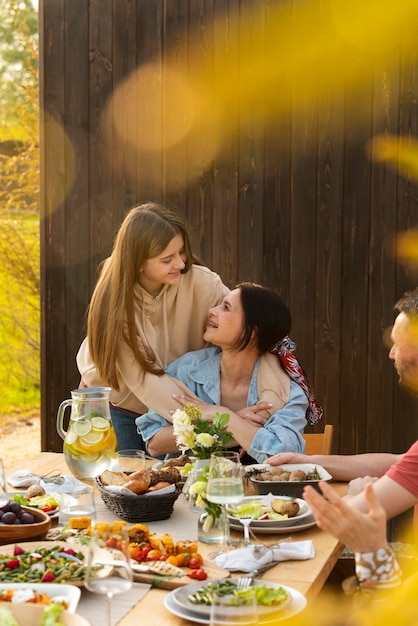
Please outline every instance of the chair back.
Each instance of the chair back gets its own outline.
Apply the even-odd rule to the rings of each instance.
[[[327,424],[324,429],[324,433],[308,433],[304,434],[304,438],[306,443],[305,454],[309,455],[318,454],[327,455],[331,454],[334,428],[333,425]]]

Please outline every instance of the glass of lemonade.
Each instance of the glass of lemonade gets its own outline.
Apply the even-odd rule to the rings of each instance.
[[[226,505],[231,505],[236,504],[241,501],[244,495],[244,490],[242,476],[242,468],[239,453],[234,451],[222,451],[213,453],[210,460],[206,496],[209,501],[219,505],[223,508],[225,524],[223,544],[219,552],[214,555],[209,555],[211,558],[228,549],[227,539],[229,536],[229,530],[227,526],[229,523],[226,513]]]

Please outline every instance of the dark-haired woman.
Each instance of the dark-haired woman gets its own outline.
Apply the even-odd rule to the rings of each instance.
[[[302,387],[292,380],[279,359],[270,352],[277,343],[286,338],[291,328],[291,315],[286,305],[273,290],[250,283],[242,283],[227,294],[219,305],[210,308],[203,339],[215,346],[186,354],[169,365],[167,372],[185,384],[195,395],[176,395],[175,400],[182,405],[193,402],[201,408],[203,417],[210,420],[215,412],[229,413],[230,419],[228,426],[237,444],[256,462],[262,462],[269,456],[282,451],[303,451],[305,446],[303,434],[307,421],[308,398]],[[155,456],[178,453],[172,425],[153,410],[135,420],[150,453]],[[271,401],[271,416],[267,419],[249,409],[261,399]]]

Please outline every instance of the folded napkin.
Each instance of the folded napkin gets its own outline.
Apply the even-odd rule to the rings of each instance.
[[[230,571],[238,571],[249,572],[264,566],[273,561],[298,560],[305,560],[313,558],[315,554],[314,546],[311,540],[296,542],[282,542],[273,546],[260,550],[260,546],[252,545],[223,553],[217,556],[214,561],[219,566]]]
[[[154,495],[161,495],[173,492],[176,488],[175,484],[172,484],[156,491],[148,492],[141,494],[136,494],[126,488],[122,486],[111,485],[107,485],[105,488],[109,491],[116,494],[137,497],[138,495],[151,497]]]
[[[67,485],[72,485],[76,486],[85,487],[85,483],[79,480],[71,475],[61,475],[56,481],[46,480],[41,479],[40,484],[45,490],[46,494],[52,494],[60,493],[62,488]]]
[[[40,477],[29,471],[31,470],[21,469],[7,477],[7,482],[11,485],[16,488],[27,488],[40,482]]]

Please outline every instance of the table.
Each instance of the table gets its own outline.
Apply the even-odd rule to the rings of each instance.
[[[262,580],[278,582],[296,589],[305,595],[309,604],[317,596],[342,552],[344,546],[333,536],[314,527],[293,534],[292,539],[298,541],[311,539],[314,544],[316,555],[313,559],[305,561],[284,561],[266,572]],[[146,614],[147,626],[190,626],[191,622],[173,615],[166,610],[163,604],[167,591],[162,589],[151,589],[143,599],[120,621],[118,626],[136,626]],[[175,540],[197,537],[197,519],[180,497],[175,505],[173,514],[169,520],[148,523],[152,533],[169,532]],[[27,469],[37,474],[45,474],[52,470],[60,469],[63,474],[70,474],[63,454],[43,452],[15,467],[5,468],[6,476],[19,469]],[[96,501],[97,519],[102,521],[118,519],[104,504],[99,497]],[[288,536],[278,535],[261,535],[263,543],[273,543]],[[205,557],[215,547],[201,543],[198,549]],[[345,492],[346,483],[333,483],[340,495]],[[239,533],[232,532],[231,536],[240,537]]]

